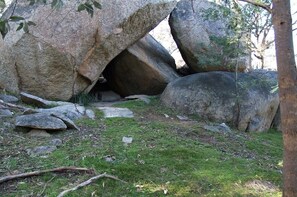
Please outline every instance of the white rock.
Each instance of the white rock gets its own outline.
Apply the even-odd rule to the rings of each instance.
[[[123,108],[109,107],[99,107],[98,109],[102,111],[103,111],[105,119],[106,118],[123,117],[130,118],[134,117],[133,112],[127,108]]]
[[[133,138],[132,137],[128,137],[124,136],[122,139],[122,143],[123,142],[126,144],[131,144],[133,140]]]

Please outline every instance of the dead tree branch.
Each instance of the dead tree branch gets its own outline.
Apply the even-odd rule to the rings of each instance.
[[[113,179],[124,183],[128,183],[114,176],[104,173],[102,174],[100,174],[91,178],[86,181],[81,183],[74,187],[67,190],[65,190],[58,195],[57,197],[62,197],[68,193],[72,191],[74,191],[80,188],[88,185],[97,180],[101,178],[108,178]]]
[[[73,171],[86,172],[90,173],[94,173],[94,170],[86,168],[70,167],[61,167],[57,168],[51,169],[46,170],[38,171],[31,172],[18,174],[14,175],[5,176],[0,178],[0,184],[7,181],[16,179],[20,178],[24,178],[33,176],[37,176],[45,173],[52,172],[58,172]]]
[[[6,106],[10,108],[13,108],[25,111],[29,109],[29,108],[24,107],[19,105],[14,104],[5,102],[4,101],[0,99],[0,104],[4,106]]]
[[[237,0],[240,1],[252,4],[253,5],[260,7],[266,10],[270,13],[272,13],[272,9],[271,9],[269,4],[262,3],[254,0]]]

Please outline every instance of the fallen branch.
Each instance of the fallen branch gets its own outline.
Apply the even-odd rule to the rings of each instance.
[[[270,13],[272,13],[272,9],[270,8],[270,4],[266,4],[260,1],[252,0],[238,0],[244,2],[249,3],[255,6],[260,7],[266,10]]]
[[[14,108],[26,111],[27,110],[31,108],[28,108],[18,105],[10,103],[4,102],[4,101],[0,99],[0,104],[1,104],[10,108]]]
[[[33,176],[37,176],[45,173],[52,172],[56,172],[73,171],[78,171],[83,172],[94,173],[94,170],[86,168],[70,167],[59,167],[61,168],[47,169],[49,170],[36,171],[32,172],[24,173],[13,175],[5,176],[0,178],[0,184],[7,181],[16,179],[20,178],[24,178]]]
[[[83,182],[72,188],[71,189],[65,190],[58,195],[57,197],[62,197],[68,193],[72,191],[74,191],[82,187],[86,186],[90,184],[96,180],[100,179],[101,178],[110,178],[124,183],[128,183],[114,176],[104,173],[99,175],[98,175],[91,178],[84,182]]]

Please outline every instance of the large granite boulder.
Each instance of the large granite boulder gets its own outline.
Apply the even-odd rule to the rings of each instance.
[[[169,19],[172,35],[187,65],[196,72],[215,71],[232,71],[236,70],[236,65],[238,65],[238,71],[244,71],[249,64],[249,55],[245,54],[246,50],[241,41],[237,42],[230,42],[230,40],[234,34],[228,27],[228,21],[227,17],[222,17],[214,20],[207,14],[211,11],[219,11],[219,5],[205,0],[196,1],[188,0],[182,0],[178,2],[177,6],[171,14]]]
[[[8,90],[12,92],[16,92],[16,94],[19,90],[19,81],[16,68],[14,59],[13,52],[11,48],[4,45],[4,41],[0,38],[0,85],[0,89],[4,89]]]
[[[23,91],[48,99],[67,100],[77,93],[90,90],[97,80],[107,64],[118,54],[132,44],[141,38],[161,21],[172,11],[176,4],[176,0],[136,0],[132,1],[128,0],[123,0],[120,2],[116,0],[101,0],[102,10],[94,9],[94,16],[90,17],[86,12],[77,12],[77,7],[80,1],[64,1],[64,8],[52,10],[50,5],[37,4],[30,6],[28,0],[19,0],[16,6],[12,5],[6,10],[2,17],[3,18],[10,16],[13,11],[15,15],[23,16],[28,21],[33,21],[38,25],[34,26],[30,26],[30,33],[25,33],[22,31],[15,31],[19,24],[11,23],[11,29],[5,38],[5,40],[0,42],[0,74],[5,77],[0,79],[0,87],[14,92]]]
[[[191,114],[195,114],[203,118],[209,119],[213,121],[228,123],[233,125],[244,131],[265,131],[270,128],[272,122],[278,108],[279,100],[277,92],[272,92],[273,87],[277,84],[277,78],[276,73],[270,72],[238,73],[238,76],[236,80],[236,73],[215,71],[213,72],[199,73],[184,77],[168,84],[161,97],[163,103],[171,108],[180,110],[185,113]]]
[[[175,63],[174,59],[170,55],[166,49],[160,44],[149,34],[143,38],[133,45],[124,51],[112,61],[106,68],[103,73],[110,87],[117,92],[123,96],[139,94],[154,95],[162,93],[166,86],[169,82],[174,80],[180,76],[174,71]]]

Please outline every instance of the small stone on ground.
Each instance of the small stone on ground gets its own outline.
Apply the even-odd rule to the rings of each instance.
[[[231,132],[231,129],[224,123],[219,124],[221,125],[205,125],[203,128],[206,130],[214,132],[219,132],[226,133]]]
[[[131,144],[133,140],[133,138],[132,137],[128,137],[124,136],[122,139],[122,143],[123,142],[126,144]]]
[[[61,139],[56,138],[56,139],[51,140],[50,144],[54,146],[57,146],[58,147],[62,145],[63,143]]]
[[[58,148],[55,146],[38,146],[32,149],[27,149],[27,154],[34,157],[35,156],[39,156],[46,155],[51,153]]]
[[[177,118],[182,121],[186,121],[190,119],[186,116],[177,115]]]
[[[86,112],[86,116],[89,118],[94,120],[96,116],[95,115],[94,111],[89,109],[87,109]]]

